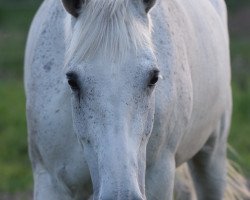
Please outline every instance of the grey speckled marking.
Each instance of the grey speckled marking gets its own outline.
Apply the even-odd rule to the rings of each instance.
[[[43,66],[45,67],[43,67],[46,72],[48,72],[52,69],[51,68],[54,64],[54,60],[53,59],[51,60],[47,63]]]

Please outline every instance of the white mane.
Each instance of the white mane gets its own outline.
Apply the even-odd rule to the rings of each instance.
[[[88,58],[99,52],[105,57],[113,60],[122,59],[131,48],[132,47],[137,48],[142,45],[150,45],[150,33],[148,25],[142,19],[142,17],[136,16],[135,9],[129,9],[133,6],[129,6],[130,0],[92,0],[86,2],[82,7],[79,16],[73,25],[67,23],[66,26],[71,26],[66,28],[67,42],[66,65],[73,57],[73,60],[77,61]]]

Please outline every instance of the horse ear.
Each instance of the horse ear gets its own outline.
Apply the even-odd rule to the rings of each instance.
[[[154,5],[156,1],[157,0],[143,0],[143,1],[145,8],[146,13],[148,13],[148,12]]]
[[[85,0],[62,0],[63,5],[66,11],[75,17],[78,17],[79,13],[78,12]]]

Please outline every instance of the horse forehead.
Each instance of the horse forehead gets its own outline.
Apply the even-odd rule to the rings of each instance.
[[[114,64],[108,63],[102,62],[104,63],[100,63],[93,65],[94,64],[88,65],[86,65],[85,69],[82,68],[81,73],[84,80],[84,82],[89,80],[89,84],[90,83],[97,85],[97,86],[104,83],[114,84],[118,86],[119,85],[124,84],[123,82],[127,80],[128,81],[132,79],[139,74],[143,74],[143,70],[141,70],[138,64],[132,62],[128,64]]]
[[[157,67],[157,60],[153,52],[149,49],[146,48],[144,49],[129,53],[124,60],[121,62],[113,62],[107,59],[97,55],[96,58],[93,59],[89,61],[83,62],[81,65],[82,70],[86,73],[93,73],[92,75],[98,74],[100,73],[107,76],[117,74],[125,76],[127,75],[131,75],[131,73],[142,73],[154,68]]]

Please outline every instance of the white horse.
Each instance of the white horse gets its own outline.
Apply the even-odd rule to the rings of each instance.
[[[45,0],[32,23],[27,44],[25,64],[25,82],[27,101],[27,113],[29,136],[29,147],[34,177],[34,200],[81,200],[90,198],[96,200],[172,200],[176,168],[187,161],[193,180],[198,200],[222,200],[224,191],[226,172],[226,151],[228,130],[230,125],[231,107],[230,66],[226,10],[224,0],[61,0]]]

